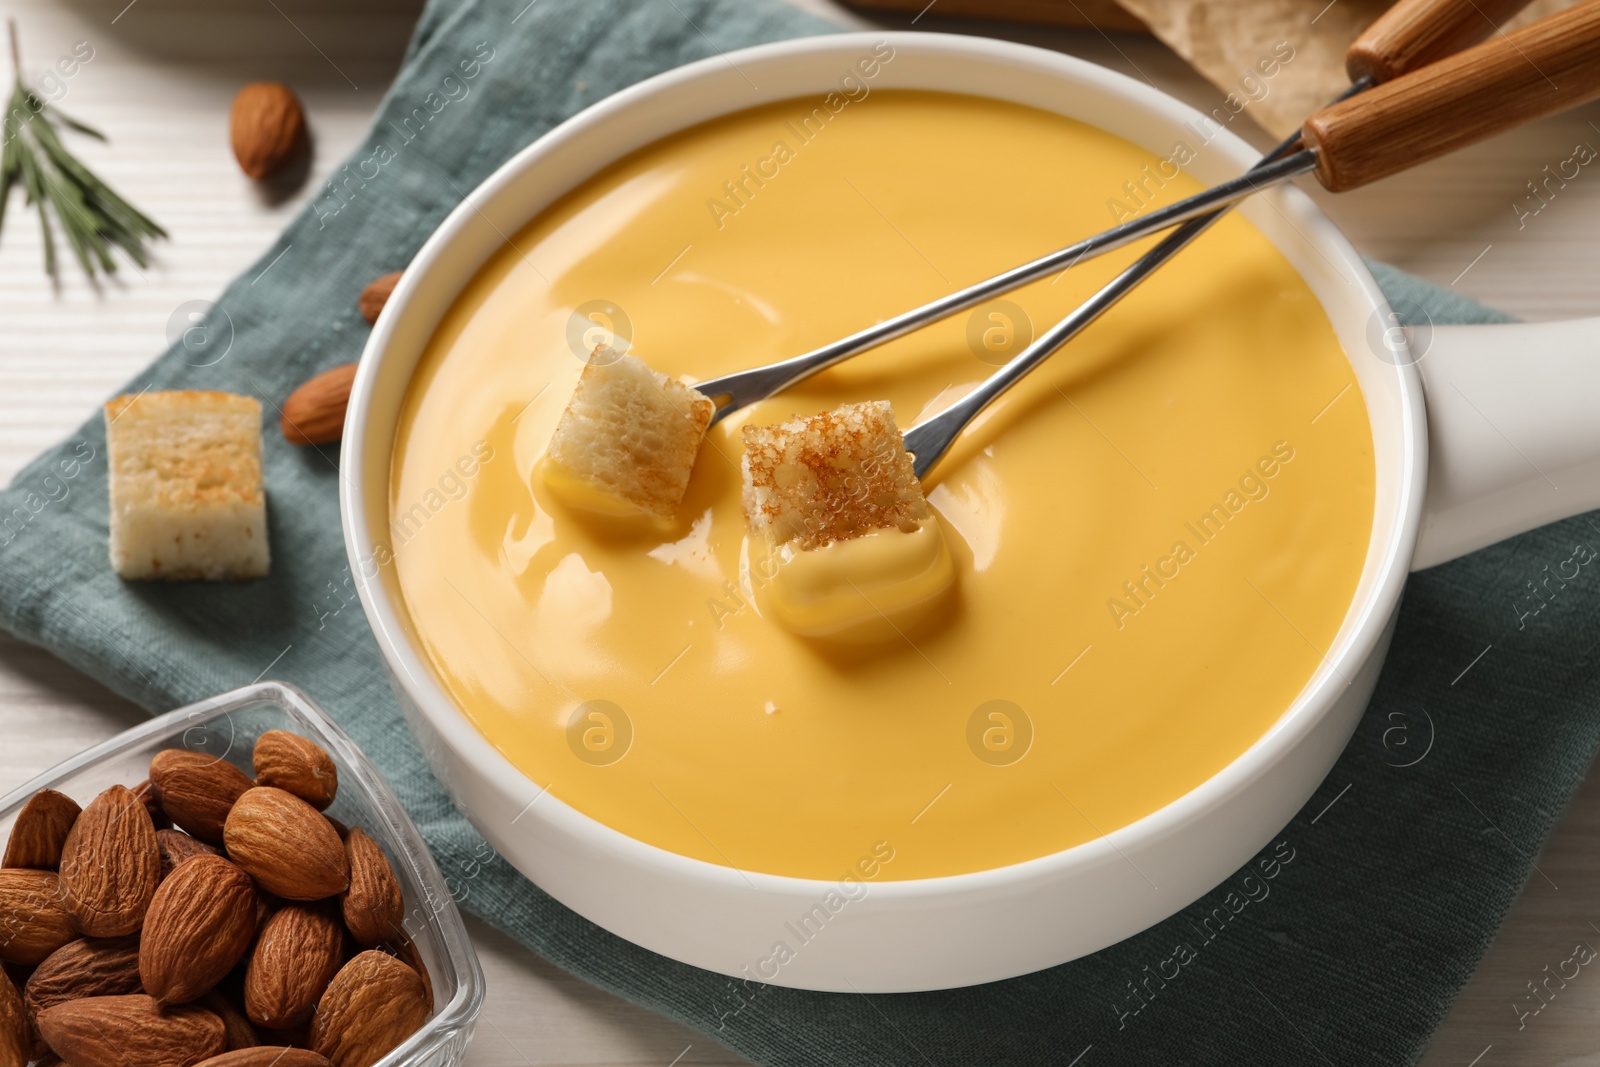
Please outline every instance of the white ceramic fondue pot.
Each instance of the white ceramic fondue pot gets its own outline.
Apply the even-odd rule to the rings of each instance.
[[[373,555],[386,534],[392,443],[413,370],[440,319],[475,273],[523,224],[604,167],[663,136],[737,110],[786,99],[824,96],[882,41],[894,49],[871,88],[941,90],[1014,101],[1098,126],[1163,157],[1202,116],[1152,88],[1074,58],[1005,42],[960,36],[884,33],[829,36],[757,47],[663,73],[581,112],[512,158],[450,214],[410,264],[370,338],[354,384],[344,437],[342,511],[346,545],[363,604],[411,728],[453,800],[500,853],[554,898],[622,938],[675,959],[725,974],[809,989],[878,992],[954,987],[1020,975],[1091,953],[1162,921],[1214,887],[1272,839],[1311,796],[1348,742],[1375,685],[1407,574],[1541,524],[1600,505],[1600,322],[1434,328],[1425,348],[1411,345],[1358,254],[1306,195],[1290,187],[1274,190],[1240,208],[1307,280],[1337,332],[1367,402],[1377,468],[1374,521],[1360,582],[1335,641],[1316,673],[1265,736],[1208,781],[1163,808],[1098,840],[1013,866],[956,876],[872,883],[780,968],[767,963],[790,923],[813,912],[834,883],[740,871],[671,853],[623,835],[546,795],[495,750],[445,695],[415,640],[391,565]],[[1207,185],[1238,175],[1258,158],[1244,141],[1220,131],[1187,168]]]

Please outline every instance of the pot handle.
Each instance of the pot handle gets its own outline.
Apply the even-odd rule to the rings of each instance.
[[[1432,327],[1430,338],[1412,336],[1423,347],[1418,366],[1423,381],[1429,424],[1429,484],[1413,569],[1427,568],[1541,525],[1600,507],[1600,317],[1560,322]]]

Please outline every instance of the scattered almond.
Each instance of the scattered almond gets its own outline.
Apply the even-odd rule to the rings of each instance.
[[[310,1043],[313,1050],[327,1057],[335,1067],[369,1067],[416,1032],[428,1015],[426,990],[419,974],[393,957],[374,949],[358,953],[341,969],[319,1001],[312,1023]]]
[[[257,784],[279,788],[296,795],[321,812],[334,801],[338,786],[337,769],[331,757],[320,746],[309,740],[282,730],[264,732],[253,747],[253,763]]]
[[[344,962],[344,933],[337,920],[324,905],[290,904],[274,913],[262,929],[247,969],[244,984],[245,1011],[252,1023],[274,1029],[294,1027],[309,1021],[322,995]]]
[[[255,784],[243,771],[217,756],[180,749],[168,749],[158,753],[151,761],[150,774],[162,807],[178,826],[196,838],[215,844],[223,840],[223,827],[230,809],[240,796]]]
[[[243,171],[254,181],[264,180],[290,163],[304,150],[306,142],[304,113],[298,98],[288,86],[277,82],[257,82],[245,85],[233,100],[230,116],[230,136],[234,154]]]
[[[139,969],[145,991],[161,1005],[188,1003],[210,990],[242,959],[256,933],[256,893],[250,878],[242,869],[218,856],[199,856],[182,865],[157,889],[147,914],[139,954]]]
[[[357,365],[353,363],[339,366],[313,377],[301,385],[285,400],[281,409],[280,429],[286,441],[298,445],[319,445],[338,441],[342,436],[348,401]]]
[[[79,935],[75,922],[65,909],[59,876],[55,872],[21,869],[0,869],[0,960],[21,964],[37,964]]]
[[[31,1029],[21,997],[11,979],[4,971],[0,969],[0,1067],[26,1067],[31,1058],[32,1044]]]
[[[223,1023],[211,1012],[185,1005],[161,1010],[152,998],[139,994],[78,999],[56,1005],[40,1013],[37,1023],[45,1040],[71,1067],[187,1067],[223,1052],[225,1041]]]
[[[230,858],[256,879],[264,889],[289,900],[318,900],[338,894],[349,888],[348,867],[342,843],[328,821],[302,799],[281,789],[264,786],[251,789],[240,797],[227,817],[224,833],[224,845]]]
[[[325,1057],[307,1049],[287,1046],[260,1046],[228,1052],[204,1061],[197,1067],[332,1067]]]
[[[181,831],[173,829],[159,829],[156,833],[160,855],[161,877],[164,881],[177,866],[187,860],[200,855],[220,856],[220,850]]]
[[[81,810],[78,804],[61,793],[46,789],[35,794],[20,811],[13,826],[0,867],[56,870],[59,865],[61,850],[68,832]]]
[[[396,271],[378,277],[365,287],[359,297],[358,306],[361,314],[367,323],[375,324],[404,272]]]
[[[381,847],[359,827],[350,830],[344,842],[350,873],[350,886],[343,898],[342,908],[346,926],[357,942],[369,948],[403,937],[404,901],[399,883]]]
[[[29,978],[24,989],[24,999],[30,1018],[57,1004],[87,997],[123,995],[142,991],[138,968],[139,945],[135,937],[110,939],[81,938],[63,946],[43,961]]]
[[[74,822],[63,846],[60,868],[63,903],[84,934],[95,937],[115,937],[139,931],[160,877],[159,849],[153,825],[145,805],[125,786],[113,785],[96,797]]]
[[[262,1042],[253,1025],[228,997],[215,989],[196,1001],[197,1005],[215,1013],[224,1022],[227,1050],[231,1052],[260,1046]]]

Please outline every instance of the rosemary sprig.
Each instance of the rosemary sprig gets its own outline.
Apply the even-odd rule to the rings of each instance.
[[[15,22],[10,21],[9,30],[15,81],[0,127],[0,229],[3,225],[12,185],[22,187],[25,205],[38,208],[46,273],[54,280],[58,278],[56,245],[52,213],[74,255],[91,280],[118,270],[111,251],[117,247],[141,268],[148,264],[147,241],[168,236],[160,226],[133,207],[75,158],[63,144],[53,122],[104,142],[104,134],[50,107],[24,84]]]

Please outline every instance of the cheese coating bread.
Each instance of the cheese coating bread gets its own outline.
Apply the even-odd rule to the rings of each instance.
[[[125,579],[240,579],[266,577],[270,563],[261,466],[261,407],[256,399],[219,392],[171,391],[119,396],[106,404],[110,510],[110,558],[115,571]]]
[[[544,460],[544,480],[568,502],[590,510],[616,515],[641,514],[669,522],[685,493],[699,448],[715,411],[715,403],[695,389],[658,372],[637,358],[597,347],[584,368],[575,393],[558,422]]]
[[[871,401],[775,425],[744,427],[745,454],[742,462],[744,508],[751,532],[765,534],[775,544],[793,543],[805,551],[882,529],[917,530],[931,513],[888,401]]]

